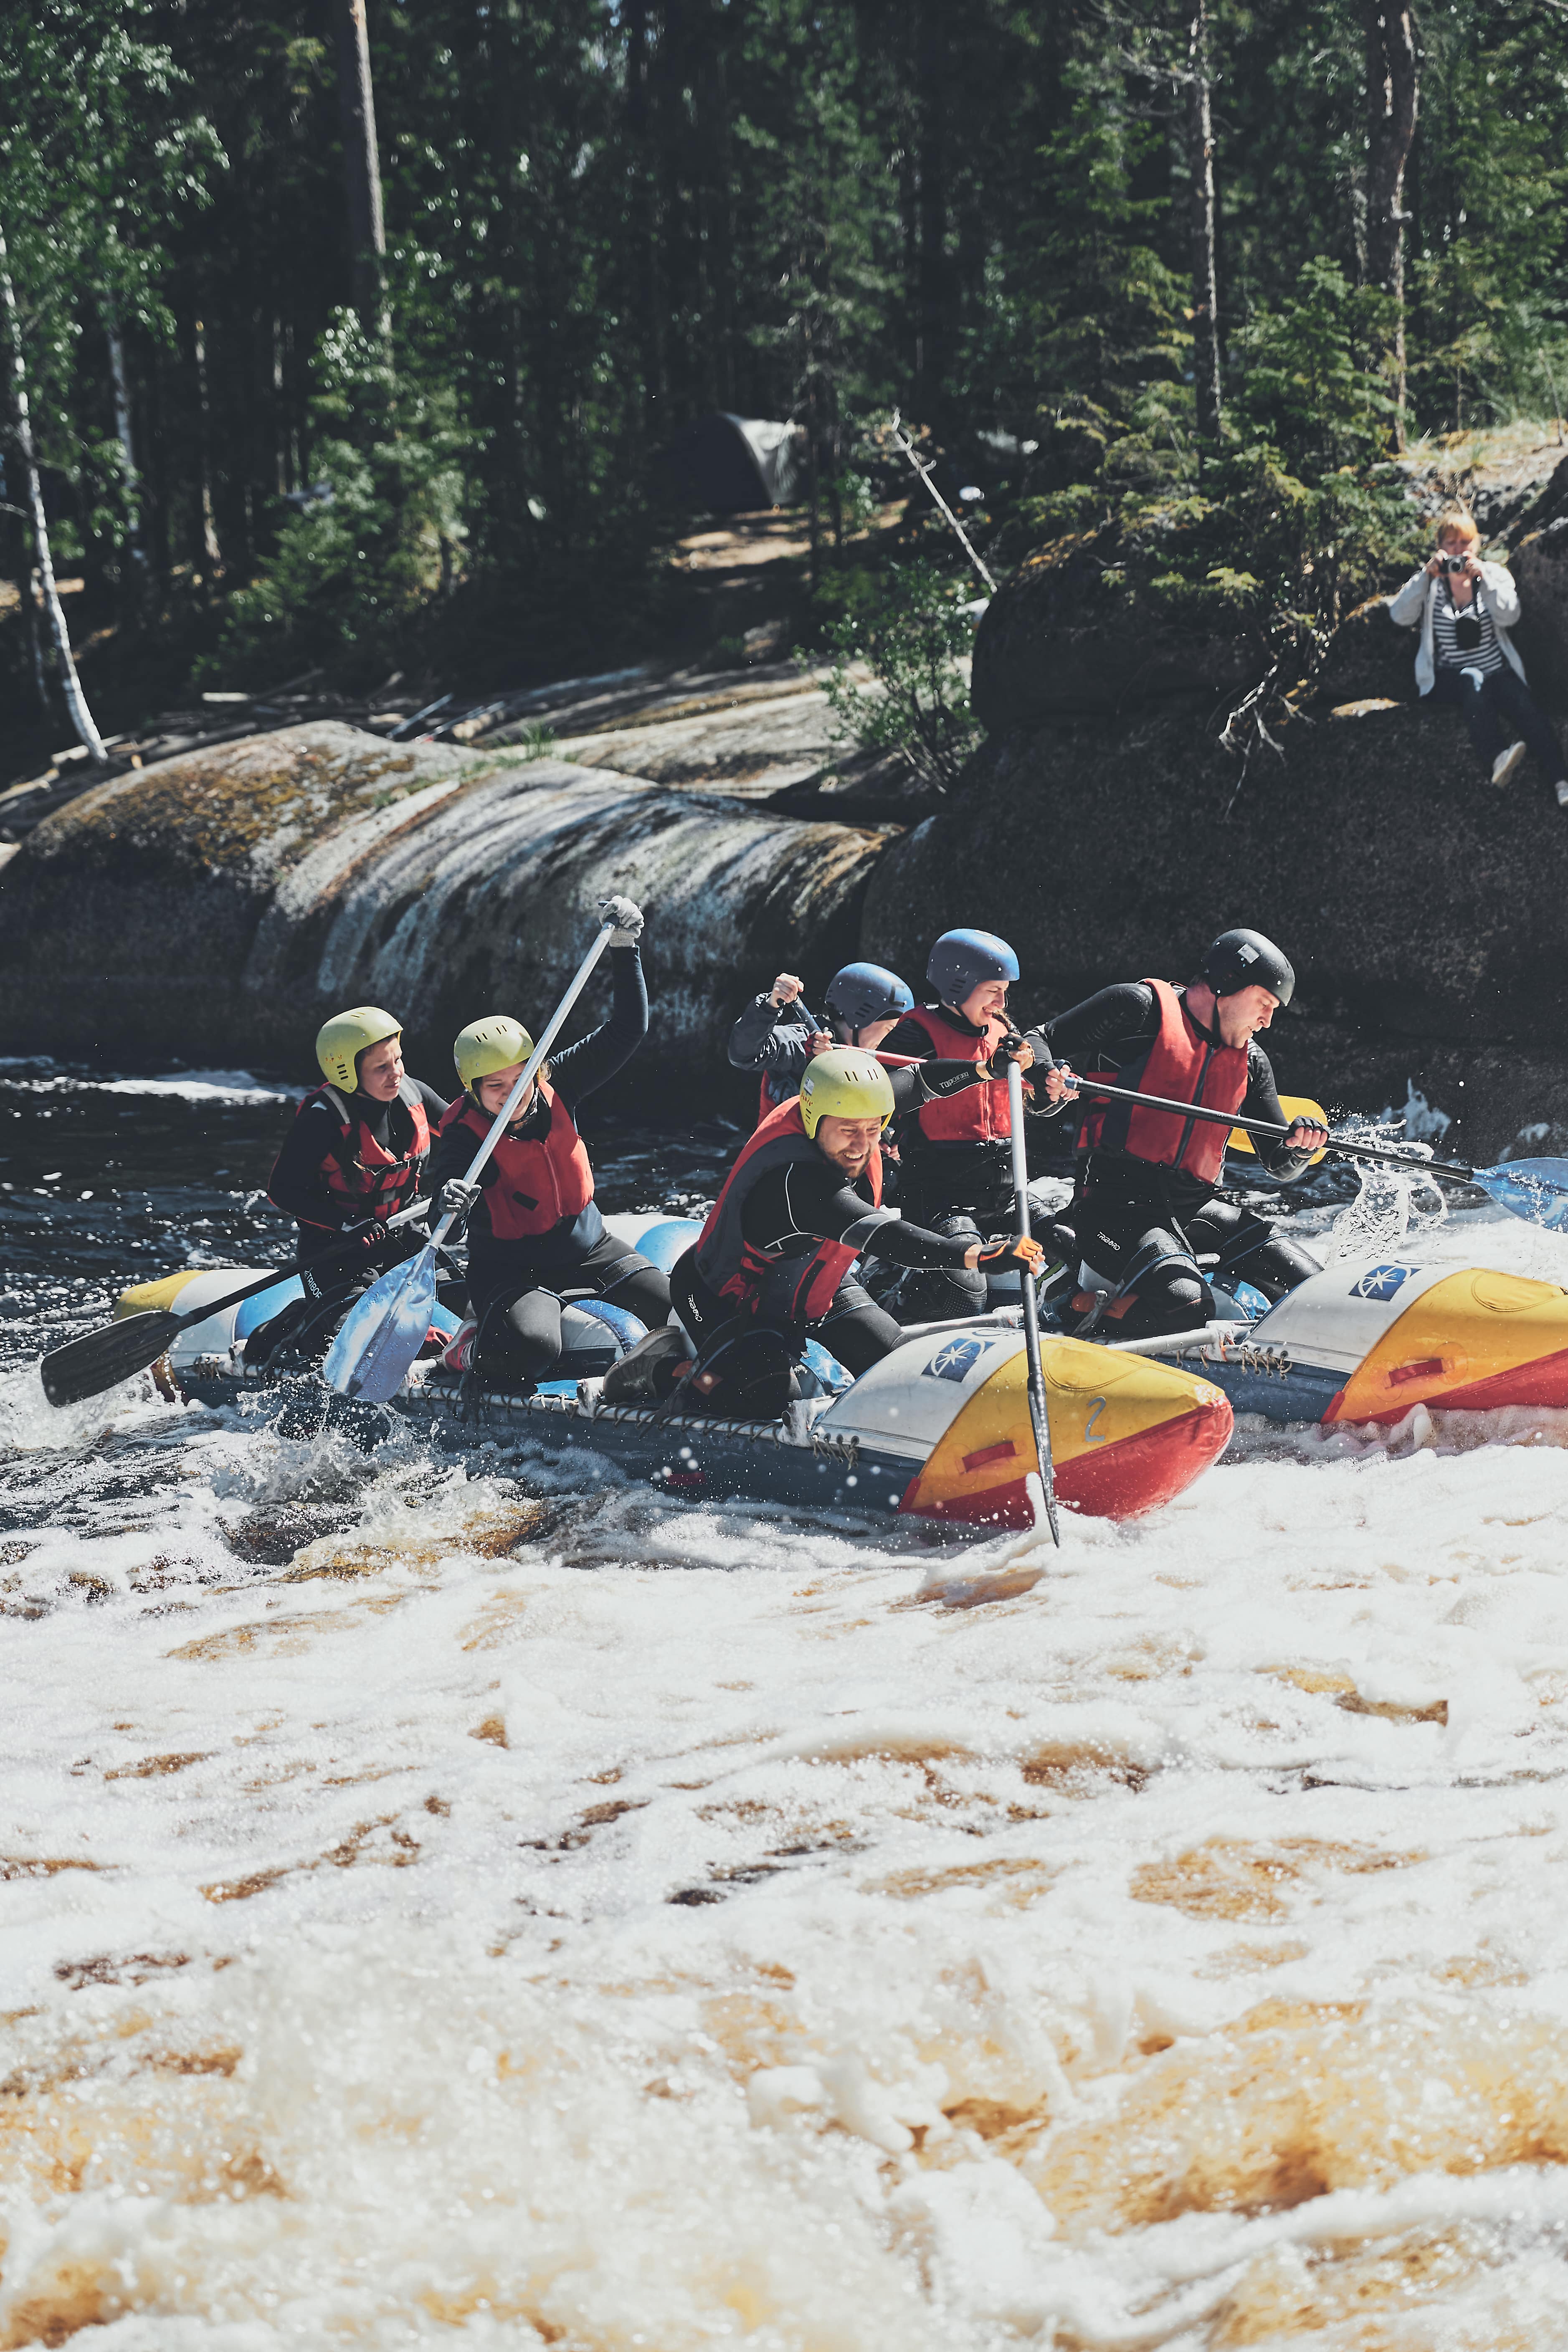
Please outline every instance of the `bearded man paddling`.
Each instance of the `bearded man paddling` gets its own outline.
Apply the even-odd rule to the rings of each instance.
[[[977,1239],[943,1236],[896,1217],[882,1206],[881,1135],[895,1110],[895,1078],[867,1051],[836,1048],[814,1057],[802,1075],[800,1095],[770,1113],[742,1149],[696,1244],[677,1262],[670,1277],[671,1300],[699,1349],[691,1389],[724,1413],[772,1417],[783,1412],[789,1396],[791,1369],[814,1336],[857,1375],[889,1353],[903,1337],[899,1326],[849,1274],[858,1254],[869,1254],[902,1266],[1034,1271],[1044,1255],[1033,1240],[1010,1240],[988,1247]]]
[[[1280,950],[1257,931],[1235,929],[1215,939],[1185,989],[1154,979],[1110,987],[1048,1023],[1046,1033],[1053,1054],[1088,1073],[1081,1082],[1089,1098],[1079,1139],[1077,1185],[1069,1217],[1095,1301],[1084,1297],[1082,1310],[1111,1338],[1147,1336],[1201,1326],[1216,1309],[1197,1258],[1216,1253],[1218,1276],[1235,1275],[1276,1299],[1320,1269],[1309,1254],[1266,1220],[1217,1195],[1226,1130],[1220,1126],[1120,1103],[1093,1105],[1093,1079],[1285,1126],[1271,1065],[1257,1037],[1294,994],[1294,969]],[[1258,1144],[1260,1165],[1279,1181],[1297,1180],[1327,1139],[1326,1128],[1298,1118],[1278,1145]]]

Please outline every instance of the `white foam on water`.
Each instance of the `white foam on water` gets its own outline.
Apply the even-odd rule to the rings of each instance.
[[[205,1071],[176,1073],[152,1078],[123,1078],[100,1082],[97,1090],[106,1093],[132,1096],[171,1096],[202,1103],[254,1104],[289,1099],[287,1089],[262,1082],[248,1071]]]
[[[1568,1415],[1414,1415],[1392,1433],[1256,1432],[1171,1508],[1124,1528],[1066,1514],[1059,1554],[1042,1528],[960,1552],[885,1548],[776,1512],[680,1507],[489,1454],[455,1471],[408,1433],[374,1459],[240,1419],[141,1406],[114,1433],[148,1467],[89,1518],[41,1495],[37,1527],[0,1554],[6,1829],[0,1835],[0,1960],[9,2095],[0,2115],[0,2346],[82,2339],[111,2352],[256,2352],[331,2345],[900,2352],[1324,2347],[1334,2352],[1519,2352],[1568,2340]],[[1466,1215],[1436,1237],[1444,1254],[1568,1281],[1568,1239]]]

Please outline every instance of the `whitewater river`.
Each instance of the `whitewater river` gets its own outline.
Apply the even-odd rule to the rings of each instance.
[[[0,1072],[0,1586],[5,1805],[0,1820],[0,2348],[77,2341],[97,2352],[273,2352],[273,2347],[559,2346],[570,2352],[972,2352],[1005,2346],[1504,2352],[1568,2345],[1568,1416],[1491,1441],[1439,1416],[1375,1442],[1242,1431],[1226,1463],[1146,1524],[1069,1520],[1059,1558],[1026,1538],[950,1554],[750,1507],[695,1508],[489,1454],[459,1468],[411,1436],[375,1457],[278,1439],[262,1420],[168,1406],[142,1385],[65,1417],[49,1412],[30,1366],[41,1347],[94,1321],[119,1286],[195,1260],[243,1263],[278,1231],[255,1201],[286,1106],[244,1074],[119,1086],[16,1065]],[[684,1206],[709,1194],[728,1139],[714,1129],[636,1157],[624,1129],[596,1139],[614,1206]],[[1401,1245],[1568,1282],[1568,1244],[1488,1213]]]

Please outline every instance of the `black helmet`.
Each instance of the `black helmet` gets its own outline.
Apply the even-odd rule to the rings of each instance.
[[[901,979],[886,968],[871,962],[858,961],[844,966],[833,978],[826,992],[825,1004],[827,1015],[845,1024],[853,1034],[872,1022],[901,1015],[912,1009],[913,994]]]
[[[1290,1003],[1295,985],[1294,969],[1283,952],[1262,934],[1248,929],[1225,930],[1209,947],[1199,968],[1199,977],[1209,984],[1217,998],[1233,994],[1252,984],[1261,985],[1276,997],[1282,1006]]]

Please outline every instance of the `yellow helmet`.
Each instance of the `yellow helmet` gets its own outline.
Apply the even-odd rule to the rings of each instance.
[[[894,1112],[894,1100],[888,1072],[871,1053],[849,1047],[824,1052],[808,1062],[800,1085],[800,1113],[807,1135],[815,1139],[819,1120],[825,1117],[859,1119],[877,1117],[885,1129]]]
[[[315,1049],[319,1065],[328,1081],[348,1094],[358,1090],[357,1063],[359,1055],[374,1045],[402,1034],[402,1024],[381,1008],[372,1005],[360,1005],[338,1014],[324,1024],[317,1035]]]
[[[534,1050],[534,1040],[521,1024],[508,1016],[491,1015],[468,1024],[455,1041],[454,1062],[463,1088],[470,1090],[478,1080],[529,1060]]]

